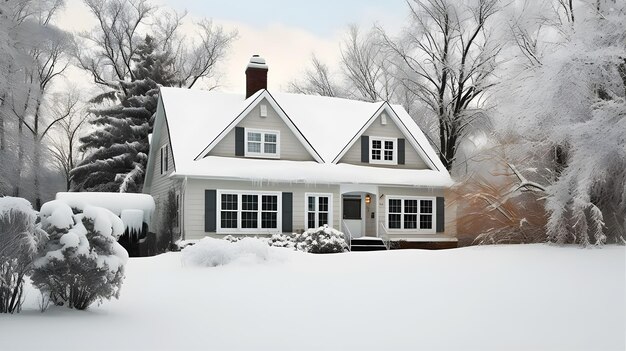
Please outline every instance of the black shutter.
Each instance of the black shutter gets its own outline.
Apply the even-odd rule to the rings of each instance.
[[[282,192],[282,232],[289,232],[289,233],[293,232],[293,193],[289,192]]]
[[[445,212],[444,197],[437,197],[436,200],[436,232],[444,232],[445,216]]]
[[[244,156],[245,154],[244,149],[245,151],[245,128],[241,127],[235,127],[235,155],[238,156]]]
[[[160,174],[163,174],[163,161],[164,157],[163,152],[163,148],[161,148],[160,151]]]
[[[216,204],[217,199],[216,198],[216,190],[205,190],[205,232],[216,232],[217,207]]]
[[[365,163],[369,163],[369,154],[370,153],[369,146],[369,137],[367,136],[361,136],[361,162]]]
[[[401,138],[400,138],[397,140],[397,144],[398,150],[397,149],[398,155],[398,160],[397,158],[398,164],[405,164],[405,139]]]

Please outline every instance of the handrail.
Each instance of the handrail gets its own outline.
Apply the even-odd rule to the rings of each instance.
[[[390,244],[391,240],[388,233],[387,229],[384,223],[383,222],[379,222],[379,231],[381,234],[381,240],[382,238],[384,244],[388,251],[389,249],[390,251]]]
[[[351,232],[348,227],[344,220],[341,221],[342,225],[342,229],[345,235],[347,234],[346,242],[347,242],[348,247],[348,251],[351,251],[351,244],[352,236]]]

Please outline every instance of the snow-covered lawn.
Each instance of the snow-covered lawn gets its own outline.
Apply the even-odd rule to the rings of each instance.
[[[127,266],[127,275],[120,298],[82,312],[53,307],[43,314],[37,311],[37,292],[29,288],[25,309],[20,315],[0,315],[0,350],[231,350],[503,350],[624,350],[626,339],[626,251],[624,247],[609,246],[602,249],[561,248],[544,245],[477,247],[438,251],[414,250],[315,255],[276,249],[269,262],[241,261],[213,268],[182,267],[180,253],[171,253],[151,258],[131,259]]]

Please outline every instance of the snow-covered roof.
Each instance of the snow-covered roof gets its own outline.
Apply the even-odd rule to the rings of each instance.
[[[384,102],[372,103],[346,99],[286,93],[272,93],[262,89],[246,99],[243,94],[172,88],[161,88],[161,94],[175,165],[175,176],[213,177],[294,181],[301,179],[310,182],[388,184],[430,186],[447,186],[451,184],[450,176],[418,126],[402,107]],[[235,121],[242,116],[246,110],[265,99],[275,103],[289,121],[293,123],[297,136],[302,138],[304,147],[312,147],[312,155],[321,162],[310,162],[275,160],[241,159],[205,156],[220,138],[236,125]],[[422,155],[426,163],[431,165],[432,170],[411,170],[336,164],[336,159],[364,130],[366,125],[384,109],[400,122],[398,127],[405,132]],[[263,171],[257,173],[257,167]],[[255,172],[250,171],[254,166]]]
[[[109,210],[120,217],[125,210],[141,210],[143,213],[143,221],[149,224],[155,209],[155,203],[153,197],[147,194],[125,193],[97,192],[58,192],[55,199],[63,202],[72,207],[82,211],[88,206],[93,206],[105,208]]]

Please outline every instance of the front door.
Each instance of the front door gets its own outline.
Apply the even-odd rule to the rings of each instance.
[[[349,196],[351,197],[344,196],[343,201],[343,219],[345,224],[349,230],[353,238],[360,237],[363,235],[362,226],[363,228],[362,207],[362,201],[361,196]]]

